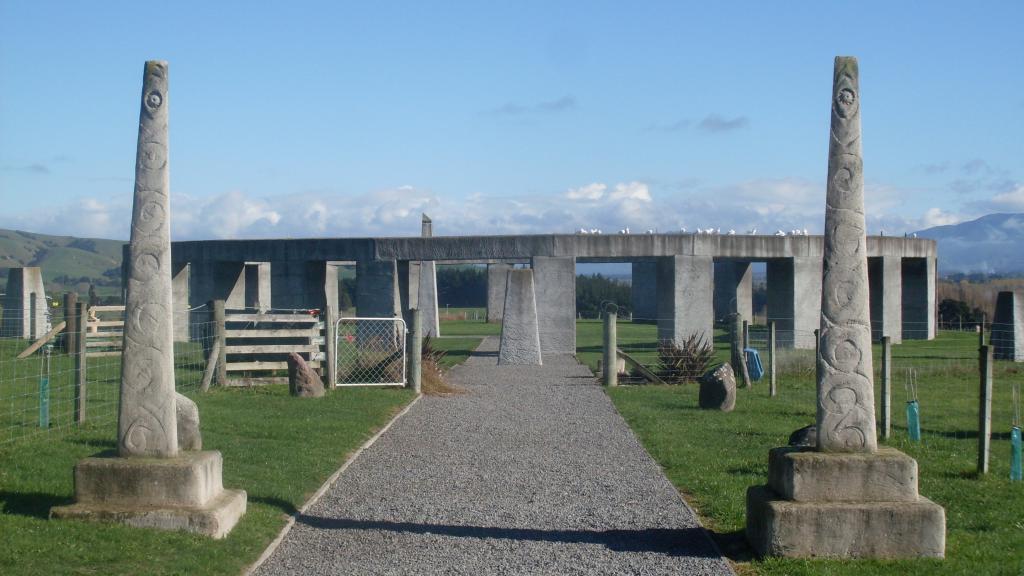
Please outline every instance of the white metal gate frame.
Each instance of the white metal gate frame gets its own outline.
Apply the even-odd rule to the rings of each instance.
[[[335,367],[336,379],[335,386],[341,387],[348,386],[404,386],[407,382],[407,329],[405,321],[398,317],[344,317],[336,320],[334,328],[335,338]],[[392,353],[400,351],[401,376],[400,381],[368,381],[348,382],[344,381],[343,362],[355,356],[357,363],[359,359],[360,338],[359,333],[360,322],[364,326],[369,323],[383,327],[373,329],[369,339],[376,340],[376,336],[383,336],[390,332],[389,340],[394,340],[395,350],[391,352],[385,349],[377,349],[378,353]],[[343,335],[342,324],[354,324],[354,329]],[[391,325],[393,329],[388,329],[385,325]]]

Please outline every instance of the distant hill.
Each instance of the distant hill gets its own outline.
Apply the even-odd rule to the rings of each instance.
[[[936,239],[938,246],[939,273],[944,276],[955,273],[970,274],[974,273],[1008,275],[1024,275],[1024,214],[997,213],[984,216],[974,220],[957,224],[929,228],[916,233],[921,237]]]
[[[7,269],[12,267],[33,266],[41,267],[45,284],[49,295],[54,296],[66,291],[76,291],[82,295],[88,294],[89,284],[95,285],[98,296],[116,295],[119,291],[121,259],[123,241],[100,239],[86,239],[67,236],[55,236],[12,230],[0,229],[0,293],[6,288]]]

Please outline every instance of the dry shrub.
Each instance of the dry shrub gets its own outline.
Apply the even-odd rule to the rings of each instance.
[[[421,365],[422,372],[421,383],[421,392],[426,395],[435,396],[447,396],[462,393],[462,390],[447,383],[442,365],[442,360],[447,352],[435,348],[431,339],[428,335],[422,339],[421,352],[422,356]]]

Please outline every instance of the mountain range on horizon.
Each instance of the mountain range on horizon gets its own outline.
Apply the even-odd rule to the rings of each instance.
[[[48,290],[86,292],[90,284],[95,285],[100,294],[117,292],[120,285],[121,247],[126,242],[117,240],[48,235],[22,231],[0,229],[0,280],[6,277],[6,268],[25,266],[41,266]],[[932,227],[917,232],[918,237],[935,239],[938,243],[940,277],[955,274],[977,274],[1011,276],[1024,274],[1024,217],[1024,213],[996,213],[956,224]],[[589,265],[605,275],[626,279],[629,275],[629,265]]]

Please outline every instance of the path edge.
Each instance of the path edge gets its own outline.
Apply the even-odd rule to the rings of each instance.
[[[259,558],[242,573],[245,576],[250,576],[265,563],[280,545],[295,523],[298,516],[304,513],[321,498],[346,470],[363,452],[369,448],[422,398],[424,394],[418,394],[414,399],[395,415],[376,433],[349,456],[346,460],[320,487],[310,498],[291,515],[274,540],[268,545]]]

